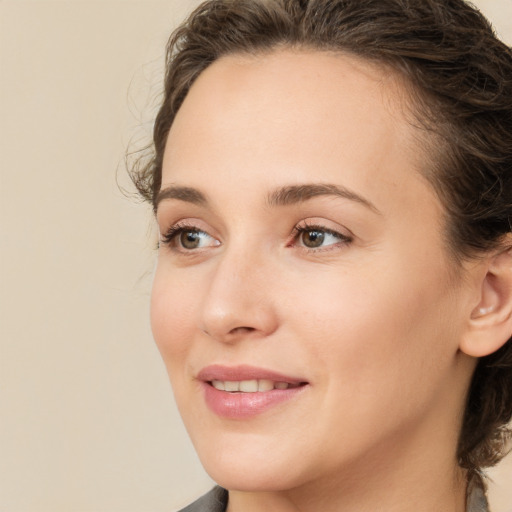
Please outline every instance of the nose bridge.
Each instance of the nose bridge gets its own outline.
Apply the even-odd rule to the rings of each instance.
[[[222,341],[233,341],[248,333],[262,336],[270,334],[276,327],[276,320],[271,291],[271,266],[270,259],[264,255],[262,250],[242,244],[234,244],[230,247],[226,247],[212,262],[212,266],[209,283],[201,306],[199,328],[211,336]]]

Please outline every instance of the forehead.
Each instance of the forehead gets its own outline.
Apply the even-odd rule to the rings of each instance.
[[[256,150],[257,142],[273,141],[273,146],[304,142],[303,149],[317,143],[318,137],[324,141],[323,145],[355,142],[373,138],[384,145],[392,143],[393,136],[401,141],[403,151],[412,145],[411,158],[417,154],[416,141],[420,133],[407,122],[409,96],[402,80],[386,66],[379,66],[350,55],[340,53],[285,49],[257,55],[232,55],[223,57],[212,64],[199,76],[191,88],[171,127],[166,150],[167,157],[175,157],[189,149],[193,151],[203,143],[213,143],[219,149],[230,141]]]
[[[373,114],[380,115],[385,102],[390,104],[385,113],[386,117],[401,110],[408,96],[404,85],[395,72],[388,66],[381,66],[358,58],[349,54],[308,50],[283,49],[255,55],[239,54],[225,56],[217,60],[202,72],[192,86],[174,122],[173,127],[185,113],[195,115],[201,110],[203,114],[228,114],[238,108],[240,114],[258,108],[262,121],[279,121],[278,117],[267,118],[265,109],[273,110],[278,115],[288,109],[288,117],[294,111],[297,121],[307,122],[316,120],[311,113],[322,113],[325,125],[338,113],[332,110],[337,104],[346,108],[351,104],[354,111],[372,110]]]
[[[422,135],[407,119],[409,98],[407,88],[389,68],[364,61],[353,56],[339,53],[286,49],[258,55],[232,55],[221,58],[205,70],[192,86],[171,127],[164,156],[162,186],[175,183],[198,187],[206,184],[213,192],[217,186],[247,186],[254,190],[254,182],[268,189],[284,184],[341,180],[342,185],[364,190],[377,198],[383,191],[382,185],[405,187],[410,179],[423,180],[419,172],[426,159],[419,140]]]

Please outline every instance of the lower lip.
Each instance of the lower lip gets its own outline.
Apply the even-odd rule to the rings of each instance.
[[[208,383],[204,381],[203,386],[207,406],[217,415],[225,418],[236,419],[246,419],[263,413],[273,407],[295,398],[298,394],[302,393],[307,386],[305,385],[284,390],[275,389],[270,391],[264,392],[245,393],[241,392],[229,392],[218,390]]]

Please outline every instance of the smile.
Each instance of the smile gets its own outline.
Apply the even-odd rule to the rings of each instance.
[[[206,406],[218,416],[229,419],[247,419],[259,415],[272,408],[289,401],[301,394],[308,386],[308,382],[303,379],[287,376],[263,369],[247,366],[228,367],[213,365],[203,369],[198,375],[203,390]]]
[[[227,381],[215,380],[211,381],[211,385],[217,390],[231,392],[253,393],[260,392],[267,392],[274,389],[283,390],[300,386],[300,384],[284,382],[282,381],[275,381],[264,379],[257,380],[253,379],[254,380],[232,381]]]

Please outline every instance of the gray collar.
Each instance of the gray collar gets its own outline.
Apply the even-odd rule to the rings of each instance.
[[[180,511],[181,512],[225,512],[228,500],[228,492],[220,487],[217,486],[190,505]]]
[[[470,481],[468,485],[467,496],[467,505],[466,512],[490,512],[487,497],[486,498],[485,484],[482,479],[479,475],[475,475]]]

